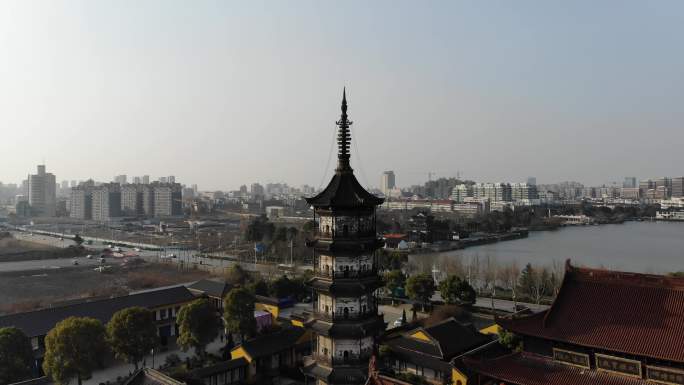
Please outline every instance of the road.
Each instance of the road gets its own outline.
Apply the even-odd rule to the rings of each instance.
[[[534,312],[544,311],[550,307],[547,305],[539,305],[527,303],[523,303],[519,302],[515,303],[513,301],[500,299],[494,299],[494,309],[501,310],[509,312],[515,312],[515,308],[514,304],[517,304],[518,306],[523,305],[527,307]],[[476,300],[475,306],[483,308],[492,308],[492,299],[484,297],[478,297]]]
[[[487,297],[477,297],[475,304],[476,307],[494,309],[513,313],[515,310],[515,305],[521,306],[522,305],[527,307],[534,312],[544,311],[550,307],[547,305],[539,305],[527,303],[518,302],[514,302],[510,300],[498,299],[494,299],[492,302],[492,299]],[[431,300],[437,302],[442,302],[443,300],[438,290],[433,296]]]

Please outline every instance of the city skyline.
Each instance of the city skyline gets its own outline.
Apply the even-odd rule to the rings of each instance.
[[[363,185],[377,185],[382,170],[395,169],[399,186],[424,182],[427,172],[483,180],[521,180],[534,174],[540,184],[573,179],[592,186],[621,180],[621,175],[676,175],[684,112],[678,105],[684,85],[680,72],[684,56],[673,48],[682,34],[681,2],[646,4],[636,2],[549,4],[522,2],[516,4],[434,3],[430,8],[395,2],[324,4],[313,2],[297,8],[284,4],[193,3],[167,2],[159,14],[157,3],[145,2],[130,7],[96,2],[56,2],[48,6],[28,2],[2,3],[0,36],[9,60],[0,63],[3,140],[0,149],[0,181],[19,182],[43,159],[60,179],[106,179],[121,173],[171,174],[209,189],[229,189],[254,180],[321,186],[330,176],[318,160],[327,158],[334,133],[333,108],[345,84],[355,110],[355,168]],[[636,162],[647,151],[650,162]]]

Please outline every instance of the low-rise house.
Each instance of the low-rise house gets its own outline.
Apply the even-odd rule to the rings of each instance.
[[[219,313],[223,313],[223,300],[233,287],[232,285],[222,281],[218,281],[210,279],[202,279],[187,287],[192,293],[198,296],[204,296],[208,298]]]
[[[442,384],[452,382],[454,368],[451,362],[453,358],[486,345],[493,341],[492,337],[480,333],[470,324],[463,324],[451,317],[434,325],[427,327],[419,327],[409,331],[388,335],[381,343],[389,349],[389,355],[384,360],[387,367],[398,373],[409,373],[423,377],[426,381],[436,384]]]
[[[233,359],[210,366],[201,368],[194,370],[190,373],[190,377],[197,379],[206,385],[222,385],[243,383],[246,378],[246,374],[249,363],[243,356],[242,358]]]
[[[292,308],[294,304],[294,300],[287,298],[282,298],[280,299],[266,296],[256,295],[255,302],[255,310],[259,311],[263,311],[267,312],[271,314],[275,323],[281,316],[283,309]]]
[[[260,376],[272,377],[283,371],[296,369],[301,365],[304,356],[311,354],[311,332],[301,327],[288,327],[278,331],[251,339],[234,348],[230,353],[233,360],[243,358],[249,363],[246,373],[246,381],[251,382],[259,381]]]
[[[162,346],[169,345],[171,339],[178,334],[177,326],[175,322],[176,315],[181,306],[196,299],[187,288],[181,286],[169,288],[142,292],[125,296],[93,300],[86,300],[71,304],[33,311],[0,316],[0,327],[16,327],[22,330],[30,340],[37,360],[37,369],[41,365],[45,346],[44,339],[48,332],[59,322],[69,317],[89,317],[97,319],[106,324],[117,311],[136,306],[146,308],[154,312],[158,332]]]

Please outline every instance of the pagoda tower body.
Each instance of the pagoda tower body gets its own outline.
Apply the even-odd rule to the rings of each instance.
[[[350,144],[351,138],[349,128],[352,123],[347,116],[346,89],[343,94],[341,118],[338,122],[338,162],[335,174],[326,188],[319,194],[306,200],[314,209],[314,220],[317,225],[316,236],[308,245],[314,249],[314,277],[310,283],[314,291],[314,318],[307,323],[314,335],[312,355],[305,365],[304,372],[319,384],[364,384],[368,375],[368,363],[373,353],[377,336],[386,328],[383,319],[378,313],[378,303],[375,293],[380,284],[376,251],[383,245],[376,232],[376,207],[384,201],[367,191],[357,182],[350,164]]]

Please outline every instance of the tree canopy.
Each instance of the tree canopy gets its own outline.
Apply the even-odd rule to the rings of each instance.
[[[20,329],[13,327],[0,328],[0,383],[4,384],[8,384],[21,381],[31,377],[32,368],[34,360],[32,349],[29,339],[26,336]]]
[[[384,277],[385,281],[385,285],[388,290],[394,295],[395,295],[397,289],[405,286],[406,282],[406,278],[403,272],[397,269],[398,270],[392,270],[386,273]]]
[[[247,227],[245,235],[247,241],[256,242],[260,242],[265,239],[272,239],[275,231],[275,225],[271,222],[268,219],[265,215],[261,215],[253,220]]]
[[[152,312],[142,307],[131,307],[117,312],[113,315],[107,326],[108,339],[110,346],[117,357],[135,365],[135,369],[138,370],[138,364],[149,351],[156,346],[158,339],[154,317]]]
[[[190,348],[194,348],[197,355],[203,356],[207,345],[215,339],[218,335],[220,324],[220,320],[215,310],[210,301],[204,298],[200,298],[181,307],[176,319],[179,330],[179,334],[177,338],[178,343],[184,351]]]
[[[412,299],[420,302],[423,304],[429,303],[429,302],[435,291],[435,286],[433,278],[428,274],[421,274],[410,277],[406,282],[406,294]]]
[[[458,289],[462,280],[456,275],[451,275],[439,283],[438,287],[442,298],[446,304],[457,304],[459,299],[458,296]]]
[[[226,297],[224,301],[224,317],[226,324],[226,328],[232,333],[238,333],[243,337],[246,335],[253,335],[256,331],[256,322],[254,318],[254,308],[255,298],[247,289],[238,287],[231,290]]]
[[[82,383],[82,379],[89,377],[94,369],[102,365],[101,360],[107,350],[105,328],[99,320],[85,317],[70,317],[58,323],[47,335],[45,339],[45,352],[43,364],[43,370],[55,382],[60,385],[68,384],[70,380],[76,378],[79,385]]]
[[[226,276],[226,282],[227,282],[233,285],[245,285],[250,278],[249,273],[244,270],[239,264],[235,264],[227,271]]]

